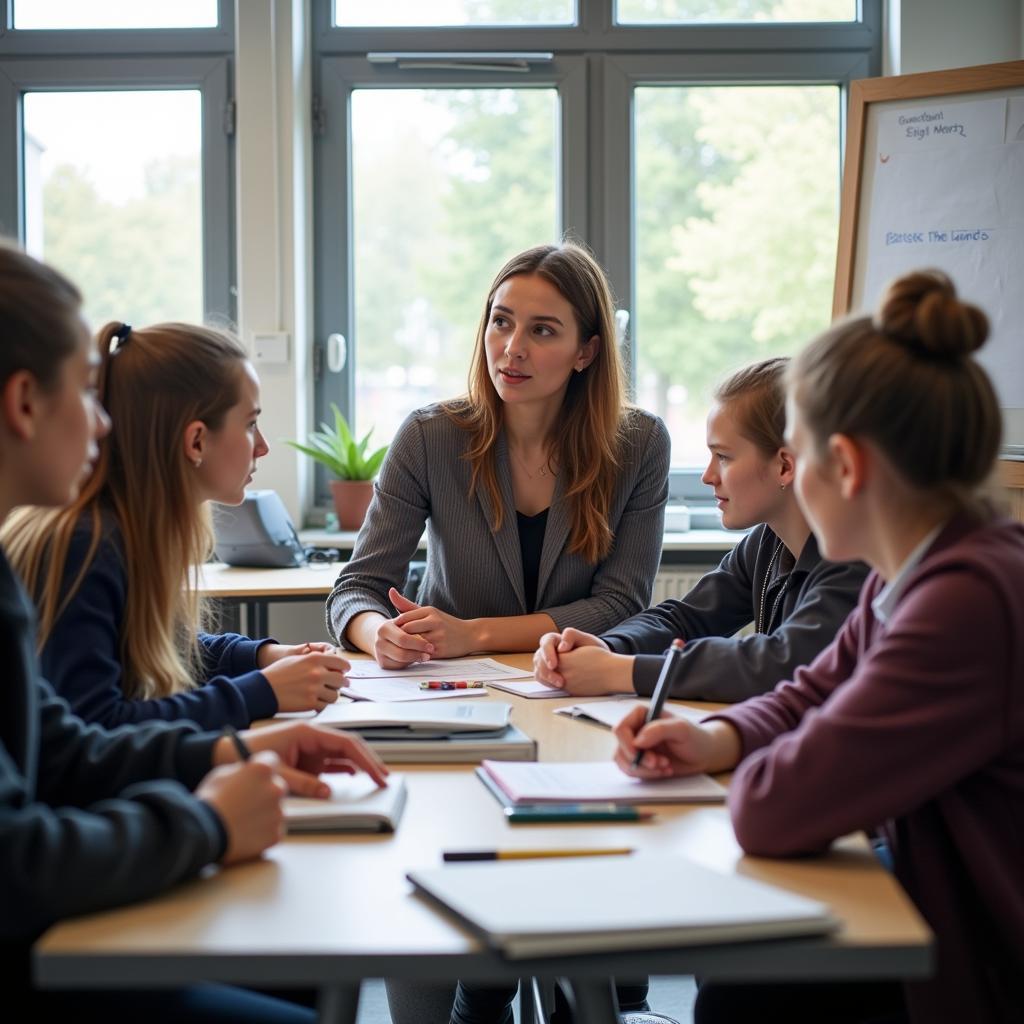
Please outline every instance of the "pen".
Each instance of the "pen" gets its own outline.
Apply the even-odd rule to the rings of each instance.
[[[628,855],[634,852],[632,848],[623,848],[532,849],[479,850],[475,851],[444,851],[442,861],[449,862],[480,861],[572,857],[616,855]]]
[[[419,688],[423,690],[444,690],[467,689],[480,689],[484,687],[484,682],[477,680],[460,680],[454,681],[436,680],[420,681]]]
[[[224,725],[223,733],[232,743],[241,761],[248,761],[252,755],[250,750],[235,728],[231,724]]]
[[[676,638],[672,643],[661,669],[645,719],[645,726],[660,717],[666,699],[675,675],[676,666],[684,648],[684,639]],[[638,749],[633,762],[633,768],[639,767],[644,751]]]

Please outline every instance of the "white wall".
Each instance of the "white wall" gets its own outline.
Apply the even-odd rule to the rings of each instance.
[[[886,74],[905,74],[1014,60],[1024,56],[1024,1],[1015,0],[890,0],[888,15],[889,32]]]
[[[272,451],[262,460],[253,486],[277,490],[297,523],[302,522],[306,490],[310,485],[308,461],[280,442],[285,438],[303,438],[309,426],[312,389],[311,370],[311,198],[310,59],[308,43],[308,0],[236,0],[236,79],[237,123],[236,146],[238,297],[239,334],[252,353],[262,383],[261,427]],[[284,362],[261,361],[253,345],[253,335],[281,332],[288,335],[288,355]]]

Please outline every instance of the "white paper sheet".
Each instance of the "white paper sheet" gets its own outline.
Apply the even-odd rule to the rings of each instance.
[[[611,698],[592,701],[556,709],[555,713],[613,728],[638,705],[647,708],[649,701],[634,698],[626,700]],[[694,709],[680,705],[666,705],[663,709],[662,717],[671,717],[684,718],[697,724],[712,712]]]
[[[349,685],[340,689],[341,695],[360,700],[384,702],[430,700],[434,699],[455,698],[461,699],[486,696],[487,690],[483,688],[441,690],[437,689],[421,689],[420,684],[423,680],[416,678],[374,678],[351,680]]]
[[[482,680],[524,678],[532,675],[532,669],[516,669],[489,658],[476,659],[440,659],[421,662],[402,669],[384,669],[372,660],[353,661],[346,675],[350,680],[375,679],[403,679]]]
[[[870,215],[863,229],[863,288],[855,299],[855,310],[873,311],[890,279],[920,267],[937,267],[950,275],[963,298],[980,306],[990,317],[993,335],[977,356],[991,376],[1003,408],[1024,408],[1024,381],[1021,327],[1024,322],[1024,291],[1019,282],[1024,255],[1024,142],[1016,140],[1024,122],[1023,105],[1002,98],[968,102],[936,102],[878,112],[876,145],[871,166],[865,169]]]
[[[514,679],[512,680],[487,680],[488,687],[507,692],[523,697],[533,699],[565,698],[567,695],[563,690],[552,688],[534,679]]]

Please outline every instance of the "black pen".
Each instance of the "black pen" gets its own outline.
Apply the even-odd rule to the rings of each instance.
[[[250,760],[252,754],[249,748],[237,731],[232,725],[228,724],[224,726],[223,733],[232,743],[237,753],[240,760],[244,762]]]
[[[645,719],[644,726],[659,718],[675,676],[675,670],[684,648],[684,639],[678,638],[673,641],[663,664]],[[633,768],[639,767],[644,751],[638,749],[633,762]]]

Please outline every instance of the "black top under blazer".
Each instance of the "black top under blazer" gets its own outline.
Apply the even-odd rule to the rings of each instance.
[[[342,638],[352,617],[370,610],[391,618],[396,613],[387,598],[389,586],[401,590],[426,525],[428,558],[417,601],[461,618],[527,615],[520,548],[505,434],[496,443],[497,475],[504,501],[502,529],[493,533],[490,502],[480,489],[470,498],[470,466],[464,458],[470,435],[435,404],[413,412],[401,426],[384,461],[351,561],[339,577],[327,601],[327,626],[332,638],[355,650]],[[535,611],[549,614],[559,631],[570,626],[599,634],[648,605],[661,553],[670,451],[669,434],[659,417],[631,408],[626,415],[620,472],[608,516],[615,542],[607,557],[595,565],[566,549],[571,525],[561,474],[557,479],[541,555]]]

